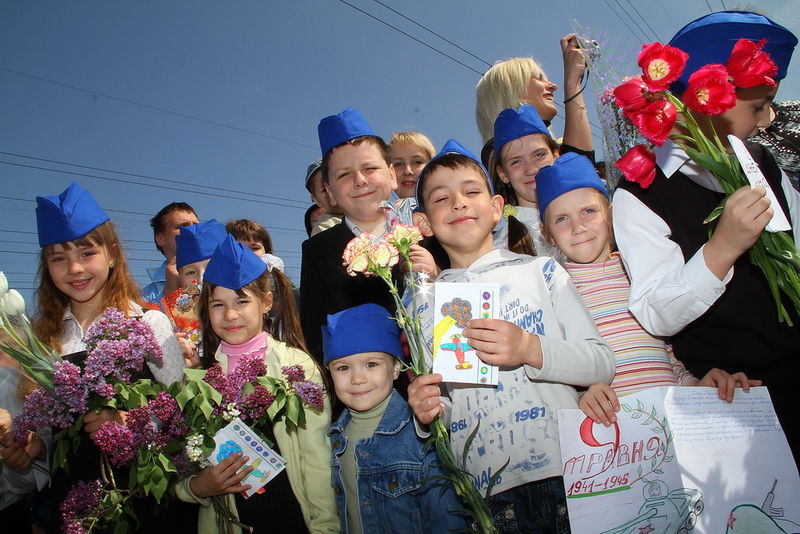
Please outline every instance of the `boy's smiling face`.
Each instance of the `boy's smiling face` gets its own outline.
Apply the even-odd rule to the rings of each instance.
[[[464,268],[492,249],[492,230],[502,217],[503,199],[498,195],[491,196],[486,177],[476,169],[465,166],[459,166],[453,169],[446,167],[438,167],[426,178],[423,185],[424,213],[420,214],[423,231],[426,235],[434,235],[449,255],[453,268]]]
[[[383,352],[366,352],[343,357],[330,362],[329,366],[337,397],[350,409],[361,412],[369,410],[380,404],[391,394],[394,380],[399,376],[400,362],[391,355]]]
[[[386,162],[380,149],[368,140],[356,145],[345,144],[332,150],[328,167],[328,181],[326,187],[339,209],[358,226],[368,226],[364,230],[370,231],[369,226],[384,219],[384,214],[380,204],[388,199],[396,184],[394,172]]]

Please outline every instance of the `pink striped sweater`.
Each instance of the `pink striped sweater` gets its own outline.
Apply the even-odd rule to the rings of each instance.
[[[565,263],[565,268],[571,276],[602,336],[614,351],[616,359],[616,371],[611,387],[620,395],[636,392],[649,387],[683,385],[694,385],[697,380],[672,353],[671,348],[663,339],[655,337],[646,332],[628,310],[630,283],[619,254],[614,252],[606,262],[589,264]]]

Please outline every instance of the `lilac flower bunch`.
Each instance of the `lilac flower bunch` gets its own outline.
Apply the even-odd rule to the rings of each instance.
[[[129,318],[115,308],[108,308],[104,313],[88,330],[84,340],[87,346],[88,355],[84,365],[84,377],[89,387],[90,391],[108,399],[114,396],[113,384],[109,383],[107,378],[127,383],[131,381],[132,373],[141,371],[146,360],[161,364],[163,354],[150,327],[138,318]]]
[[[126,425],[121,425],[115,422],[105,422],[99,428],[95,436],[95,441],[99,449],[108,456],[113,466],[120,467],[132,461],[142,447],[149,449],[160,449],[167,445],[171,440],[182,437],[187,433],[188,429],[177,403],[173,397],[167,393],[161,392],[145,405],[129,410]]]
[[[318,383],[311,381],[304,381],[292,384],[295,393],[305,402],[309,405],[317,409],[322,409],[324,404],[324,400],[322,388]]]
[[[87,528],[84,525],[88,518],[92,518],[95,512],[100,506],[102,502],[102,486],[100,480],[89,482],[80,481],[72,488],[60,506],[61,516],[63,523],[63,532],[66,534],[84,534],[88,532]]]

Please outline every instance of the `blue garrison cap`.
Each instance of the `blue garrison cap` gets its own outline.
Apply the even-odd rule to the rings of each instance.
[[[744,38],[758,42],[762,39],[766,39],[765,50],[777,66],[777,74],[773,77],[776,81],[785,78],[790,60],[798,39],[791,31],[762,15],[750,12],[732,11],[720,11],[698,18],[680,29],[668,44],[680,49],[690,55],[682,75],[670,87],[671,91],[680,95],[687,89],[689,77],[700,68],[708,64],[726,64],[735,44],[739,39]]]
[[[36,200],[37,204],[36,212],[38,231],[38,236],[40,247],[74,240],[85,235],[98,226],[109,220],[108,216],[97,203],[90,193],[83,189],[77,183],[72,182],[65,191],[58,195],[48,196],[37,196]]]
[[[180,233],[176,237],[176,266],[179,269],[185,265],[208,259],[212,256],[216,248],[223,240],[227,234],[225,226],[214,219],[198,224],[180,228]]]
[[[591,161],[584,156],[572,152],[568,152],[556,159],[552,165],[541,167],[536,176],[536,189],[541,220],[543,221],[547,207],[553,200],[566,193],[581,188],[595,188],[609,198],[608,192]]]
[[[358,137],[367,136],[376,136],[376,135],[359,111],[352,108],[348,108],[338,114],[332,115],[326,117],[321,120],[318,126],[318,130],[321,152],[323,156],[331,149],[345,142]]]
[[[498,116],[494,124],[494,150],[496,158],[499,155],[503,147],[509,142],[524,136],[534,134],[543,134],[550,138],[550,133],[534,106],[524,105],[517,110],[511,108],[503,110]]]
[[[403,361],[403,356],[398,327],[388,310],[378,304],[367,303],[328,315],[327,324],[322,326],[324,365],[328,365],[333,360],[358,353],[373,352],[385,352]]]
[[[425,173],[426,168],[443,156],[450,154],[459,154],[467,157],[475,161],[481,168],[489,186],[490,193],[494,196],[494,190],[489,173],[478,158],[454,139],[449,139],[442,148],[426,165],[420,173],[420,179]],[[422,205],[419,196],[422,190],[422,180],[418,179],[416,186],[416,197],[418,206]]]
[[[239,243],[231,235],[227,235],[216,248],[210,259],[204,274],[204,280],[232,290],[237,290],[254,281],[267,270],[267,265],[248,248]]]

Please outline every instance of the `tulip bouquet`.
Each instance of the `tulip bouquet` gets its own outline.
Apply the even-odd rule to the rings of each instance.
[[[407,367],[414,375],[426,374],[430,372],[426,355],[428,348],[422,333],[422,325],[415,296],[424,289],[417,284],[425,284],[412,275],[407,277],[409,301],[406,307],[391,274],[392,268],[402,260],[408,272],[412,274],[412,263],[410,259],[410,247],[423,239],[420,231],[414,226],[398,223],[383,239],[374,244],[369,234],[363,233],[350,241],[343,254],[343,262],[349,275],[379,276],[387,285],[396,307],[395,319],[407,339],[411,360]],[[497,532],[492,520],[492,516],[487,504],[474,485],[472,476],[461,466],[456,463],[447,428],[439,416],[430,424],[431,438],[439,459],[449,473],[449,479],[453,484],[456,492],[467,506],[467,511],[472,517],[479,532],[486,534]],[[503,469],[500,469],[493,477],[486,491],[487,497]],[[476,433],[477,427],[465,444],[464,459]]]
[[[737,158],[728,152],[715,131],[710,116],[720,114],[734,107],[737,101],[736,88],[746,88],[764,85],[775,86],[776,65],[763,49],[765,41],[757,42],[741,38],[735,45],[726,65],[710,64],[702,67],[691,75],[682,101],[669,91],[670,84],[679,78],[689,56],[680,49],[659,43],[644,45],[637,61],[644,74],[625,81],[614,89],[615,101],[626,117],[650,143],[660,146],[669,138],[683,149],[693,161],[712,172],[722,188],[726,198],[704,221],[713,225],[722,212],[728,196],[749,183]],[[792,322],[780,295],[785,295],[800,312],[800,256],[788,232],[772,232],[764,230],[750,252],[750,260],[763,271],[777,306],[778,320],[791,326]],[[648,188],[656,176],[655,156],[650,145],[638,144],[631,149],[614,164],[627,180],[639,183],[642,188]],[[703,129],[698,121],[708,121]]]

